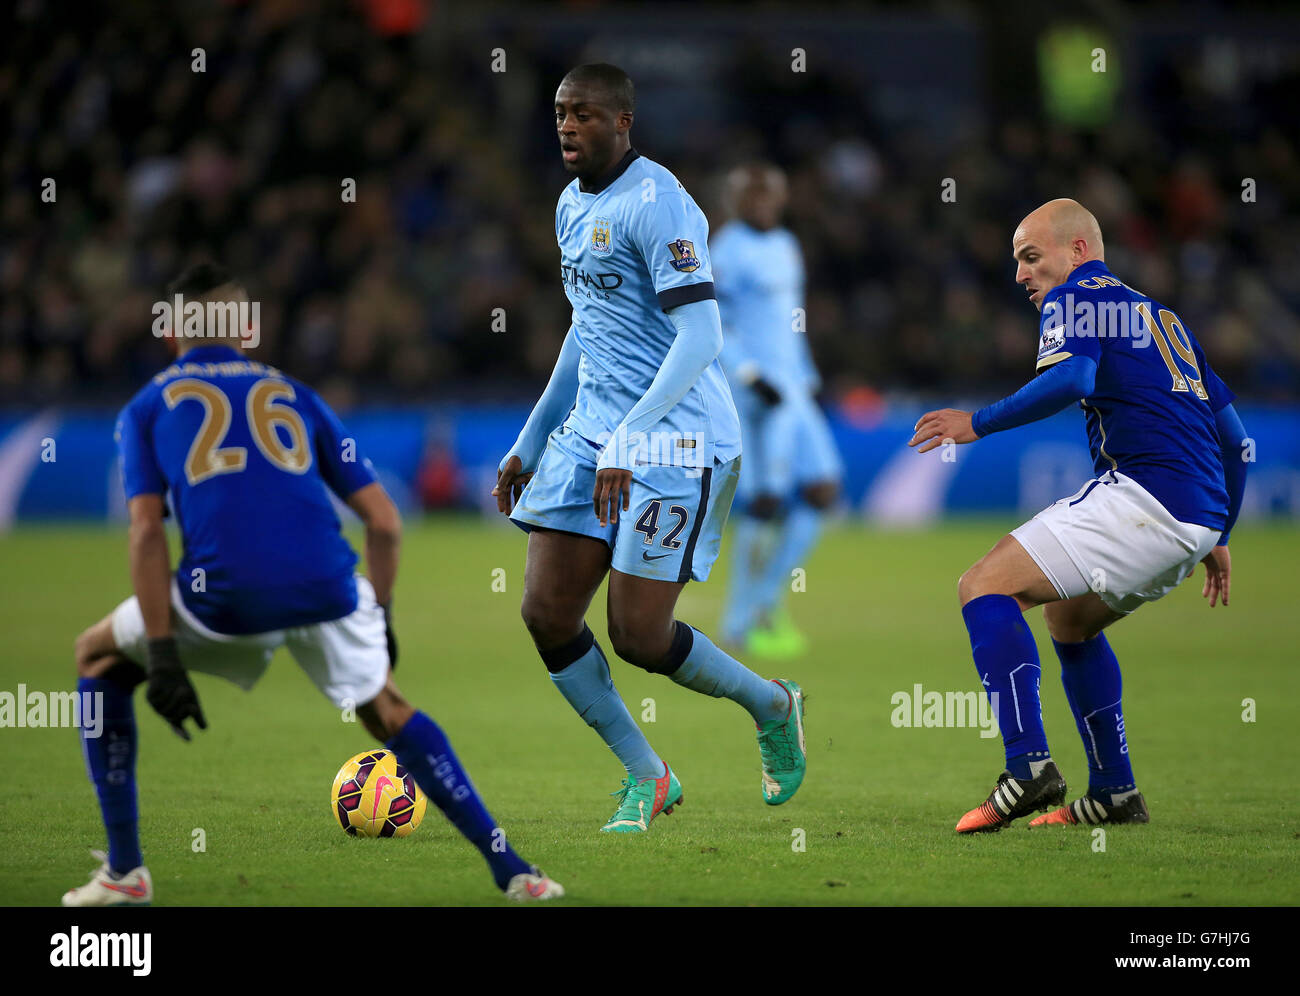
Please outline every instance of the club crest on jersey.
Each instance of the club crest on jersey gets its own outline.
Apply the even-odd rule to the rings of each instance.
[[[679,238],[667,244],[673,256],[671,264],[678,272],[693,272],[700,266],[700,262],[695,253],[693,242]]]
[[[611,221],[604,219],[596,219],[593,226],[590,249],[593,254],[604,257],[612,253]]]

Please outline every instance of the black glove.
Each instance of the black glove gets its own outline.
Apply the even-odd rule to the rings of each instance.
[[[390,669],[395,669],[398,658],[398,651],[397,642],[391,624],[391,600],[387,603],[381,604],[380,607],[383,612],[385,624],[385,632],[387,648],[390,661]]]
[[[782,399],[780,391],[773,385],[761,377],[756,377],[749,385],[759,399],[769,406],[778,405]]]
[[[181,663],[175,637],[164,637],[148,640],[148,680],[146,697],[151,707],[169,723],[178,736],[187,741],[192,738],[182,724],[186,718],[192,718],[200,729],[206,730],[207,724],[200,707],[197,695]]]

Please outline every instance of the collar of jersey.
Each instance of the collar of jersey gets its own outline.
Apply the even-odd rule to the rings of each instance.
[[[1076,283],[1081,279],[1100,274],[1111,275],[1103,260],[1091,260],[1079,266],[1072,271],[1067,279],[1067,283]]]
[[[226,345],[208,345],[194,347],[188,350],[173,362],[182,363],[194,361],[206,362],[223,359],[238,358],[239,354],[234,348]]]
[[[639,158],[639,154],[633,147],[629,147],[623,158],[613,167],[595,181],[591,188],[584,187],[580,178],[578,186],[579,192],[593,195],[598,194],[607,188],[624,173],[635,159]]]

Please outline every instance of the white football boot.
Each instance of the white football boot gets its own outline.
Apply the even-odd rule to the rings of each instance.
[[[516,902],[525,902],[546,900],[564,897],[565,891],[560,884],[550,879],[534,867],[531,873],[521,873],[512,877],[505,892],[507,898]]]
[[[101,862],[101,867],[92,873],[90,881],[84,886],[67,891],[62,898],[62,906],[67,907],[130,906],[150,906],[153,896],[152,880],[148,869],[142,865],[119,877],[113,877],[106,853],[93,849],[90,855]]]

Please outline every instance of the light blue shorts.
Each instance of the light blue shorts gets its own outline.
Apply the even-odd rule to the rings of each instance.
[[[618,521],[602,527],[594,511],[593,496],[599,447],[563,425],[552,433],[538,467],[509,517],[525,531],[542,528],[591,537],[607,543],[612,551],[611,567],[629,575],[670,582],[705,581],[719,552],[721,539],[739,477],[740,457],[703,470],[686,467],[648,464],[636,466],[631,490],[629,511],[618,510]]]
[[[843,475],[843,465],[826,417],[814,399],[805,395],[790,395],[774,406],[764,405],[750,390],[740,389],[734,392],[741,423],[741,431],[746,467],[740,485],[740,494],[746,501],[764,493],[786,498],[798,487],[820,481],[839,481]]]

